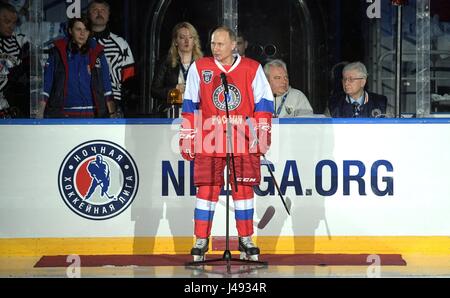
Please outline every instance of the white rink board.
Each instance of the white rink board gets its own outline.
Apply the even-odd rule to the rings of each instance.
[[[195,196],[189,196],[189,163],[185,163],[185,196],[176,195],[174,186],[168,177],[168,195],[163,195],[163,164],[168,165],[177,174],[178,162],[182,160],[177,151],[177,125],[155,124],[154,120],[149,123],[136,124],[78,123],[63,124],[42,122],[38,125],[0,123],[0,162],[1,168],[0,191],[0,238],[102,237],[165,236],[192,236]],[[298,172],[303,195],[297,195],[294,186],[287,187],[286,195],[292,200],[292,217],[287,217],[278,195],[256,197],[255,223],[270,204],[276,208],[275,217],[264,230],[255,229],[256,235],[279,236],[450,236],[450,137],[450,125],[441,120],[437,122],[367,122],[311,121],[302,123],[299,119],[298,123],[274,124],[273,145],[266,157],[275,164],[275,174],[279,183],[295,180],[293,175]],[[123,212],[112,218],[103,220],[88,219],[73,212],[64,202],[59,189],[59,171],[65,157],[80,144],[96,140],[105,140],[123,147],[134,160],[139,172],[139,186],[134,200]],[[377,188],[382,191],[387,187],[383,179],[393,179],[393,195],[377,196],[371,186],[371,166],[381,159],[392,165],[392,173],[383,165],[378,168]],[[332,187],[330,165],[336,165],[337,189],[332,195],[321,195],[316,187],[316,165],[325,163],[321,185],[325,191]],[[359,165],[366,169],[360,180],[366,184],[363,190],[367,195],[360,195],[357,181],[350,181],[349,195],[344,195],[344,163],[350,163],[349,175],[357,175]],[[225,197],[221,197],[221,203],[217,206],[212,234],[225,235]],[[264,190],[270,177],[268,171],[263,167],[263,179],[260,188]],[[230,212],[231,234],[235,235],[234,212]],[[311,190],[311,195],[306,195],[306,190]],[[282,179],[284,170],[287,175]]]

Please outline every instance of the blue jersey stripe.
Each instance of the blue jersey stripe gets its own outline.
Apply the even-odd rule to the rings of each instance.
[[[246,210],[235,210],[235,219],[238,220],[251,220],[253,219],[254,209],[248,209]]]
[[[195,110],[198,110],[198,103],[196,104],[193,103],[192,100],[188,99],[184,99],[183,102],[182,108],[182,112],[187,113],[194,113]]]
[[[214,211],[208,211],[199,209],[195,209],[194,216],[195,220],[210,221],[212,221],[214,215]]]
[[[264,98],[263,98],[256,104],[255,108],[255,112],[267,112],[273,114],[274,110],[273,109],[273,101],[268,100]]]

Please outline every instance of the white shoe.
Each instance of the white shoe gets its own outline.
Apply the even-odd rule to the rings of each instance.
[[[209,238],[197,238],[194,246],[191,250],[191,255],[193,256],[193,260],[196,262],[197,261],[201,261],[205,260],[205,254],[208,250],[209,240]]]
[[[241,259],[257,261],[259,256],[260,252],[259,248],[253,243],[251,237],[249,236],[247,237],[239,237],[239,251],[241,252],[240,257]]]

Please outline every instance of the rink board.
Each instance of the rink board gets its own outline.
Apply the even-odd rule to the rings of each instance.
[[[162,119],[114,120],[44,120],[0,121],[0,162],[1,168],[0,191],[0,255],[27,255],[81,253],[101,254],[156,253],[184,253],[192,244],[195,189],[192,184],[190,163],[183,161],[177,152],[178,124]],[[450,209],[450,119],[354,120],[316,119],[288,119],[274,124],[272,148],[266,157],[272,163],[275,175],[284,193],[292,202],[291,217],[287,215],[276,193],[266,167],[262,165],[262,181],[255,194],[255,234],[263,250],[278,252],[364,252],[368,250],[384,252],[413,252],[448,253],[450,229],[449,213]],[[100,154],[110,170],[110,186],[102,196],[101,185],[95,189],[90,199],[83,202],[90,185],[88,165]],[[213,235],[225,236],[225,196],[221,196],[214,218]],[[276,208],[275,216],[263,230],[257,229],[256,224],[269,205]],[[236,236],[233,209],[230,215],[231,235]]]

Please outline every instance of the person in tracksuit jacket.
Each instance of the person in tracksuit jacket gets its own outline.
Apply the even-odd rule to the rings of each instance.
[[[103,47],[90,37],[91,27],[90,22],[86,17],[70,19],[68,23],[68,37],[56,40],[52,49],[48,60],[45,66],[43,96],[40,102],[37,118],[97,118],[116,117],[116,110],[112,95],[112,89],[109,77],[109,70],[107,61],[103,52]]]

